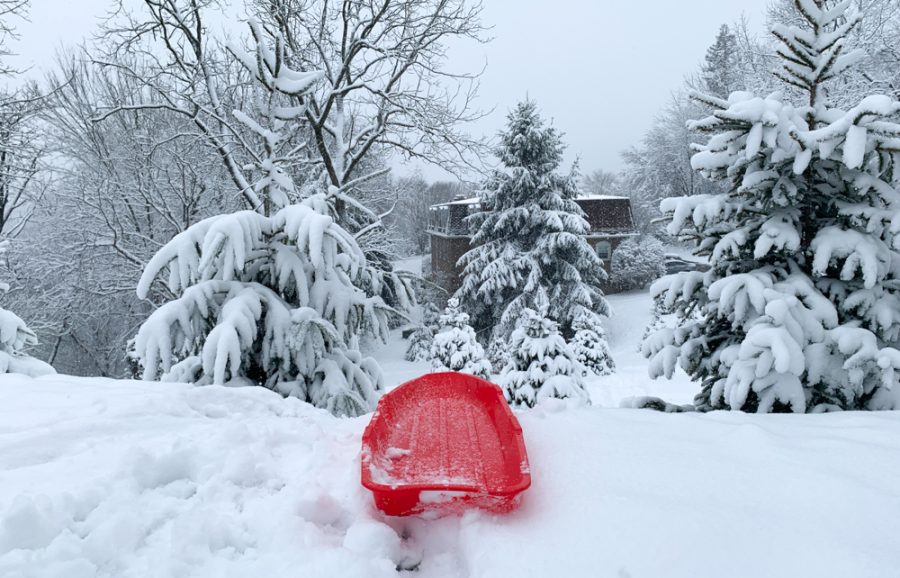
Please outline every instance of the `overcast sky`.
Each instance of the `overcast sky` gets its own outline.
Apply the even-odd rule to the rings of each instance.
[[[684,77],[696,69],[722,23],[732,23],[746,13],[753,27],[760,29],[767,0],[484,0],[484,23],[493,27],[490,44],[453,46],[451,67],[455,70],[475,70],[488,62],[481,84],[479,104],[482,109],[495,108],[495,112],[470,129],[474,134],[494,135],[503,125],[507,111],[527,95],[538,102],[545,116],[566,134],[570,161],[578,154],[584,173],[599,168],[615,170],[621,167],[620,151],[638,142],[652,119]],[[32,0],[31,21],[18,26],[22,37],[16,48],[21,55],[18,65],[50,66],[56,47],[75,44],[92,33],[110,4],[110,0]]]

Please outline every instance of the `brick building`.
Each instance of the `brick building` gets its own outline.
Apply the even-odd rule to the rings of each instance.
[[[431,263],[432,273],[436,282],[450,292],[455,291],[461,283],[461,270],[456,265],[457,261],[470,247],[471,234],[464,221],[466,217],[481,210],[480,198],[469,198],[431,206],[429,210],[429,220],[427,227],[431,243]],[[603,260],[605,269],[610,272],[611,256],[621,241],[636,234],[630,201],[627,197],[607,196],[589,196],[576,199],[591,227],[586,239]]]

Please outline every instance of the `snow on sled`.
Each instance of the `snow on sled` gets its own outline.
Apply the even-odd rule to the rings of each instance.
[[[444,513],[457,512],[469,507],[477,507],[497,512],[506,512],[514,507],[521,492],[530,486],[531,480],[522,430],[498,386],[469,374],[444,372],[428,374],[403,384],[382,397],[362,439],[361,469],[362,484],[373,492],[376,506],[387,515],[400,516],[432,511]]]

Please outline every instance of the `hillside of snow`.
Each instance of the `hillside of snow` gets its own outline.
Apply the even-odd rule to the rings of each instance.
[[[369,417],[341,419],[260,388],[206,387],[56,376],[34,379],[11,375],[0,376],[0,576],[5,578],[172,577],[397,577],[399,568],[418,568],[398,575],[448,578],[534,576],[637,578],[675,577],[896,578],[900,567],[900,459],[900,412],[757,416],[737,413],[664,414],[646,410],[612,409],[622,397],[650,394],[679,402],[689,401],[694,387],[686,381],[654,383],[643,377],[633,337],[640,338],[646,294],[614,296],[617,315],[609,324],[610,339],[620,372],[591,383],[594,407],[572,410],[561,403],[519,413],[530,458],[533,483],[516,512],[501,517],[476,511],[435,520],[386,518],[373,508],[371,496],[359,483],[360,437]],[[379,351],[392,384],[415,374],[419,367],[402,361],[402,342],[394,341]]]

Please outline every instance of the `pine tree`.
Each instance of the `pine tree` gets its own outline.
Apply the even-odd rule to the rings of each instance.
[[[469,217],[475,232],[472,240],[473,248],[459,260],[464,269],[464,280],[456,295],[472,317],[476,331],[491,330],[493,339],[508,339],[518,318],[526,308],[534,307],[538,291],[545,291],[550,301],[549,315],[568,333],[575,319],[581,315],[603,315],[608,313],[608,305],[599,286],[606,276],[601,261],[584,238],[589,226],[575,200],[578,193],[576,172],[561,176],[556,172],[561,163],[563,148],[559,134],[551,127],[545,127],[534,102],[528,101],[519,104],[510,115],[507,130],[501,134],[501,143],[497,152],[504,166],[488,180],[481,199],[487,210]]]
[[[727,25],[723,24],[720,28],[714,43],[707,50],[701,76],[703,83],[703,87],[707,94],[717,97],[725,98],[734,91],[743,89],[740,79],[738,58],[739,54],[736,37]]]
[[[138,296],[145,298],[157,277],[163,277],[176,298],[156,309],[138,331],[131,354],[147,380],[191,381],[200,384],[248,383],[267,387],[285,395],[298,397],[338,415],[357,415],[371,410],[383,383],[379,364],[357,351],[360,339],[385,337],[393,309],[382,301],[377,276],[372,274],[356,239],[335,221],[334,196],[318,194],[299,200],[289,173],[292,152],[283,150],[288,123],[303,117],[303,107],[289,106],[291,98],[302,97],[322,75],[318,72],[301,72],[288,69],[280,37],[270,49],[259,26],[251,24],[257,48],[253,55],[230,49],[240,63],[256,77],[259,93],[249,113],[237,111],[234,116],[254,133],[261,145],[255,169],[259,175],[254,187],[263,202],[259,208],[205,219],[177,235],[159,251],[147,265],[138,285]]]
[[[497,337],[491,340],[487,350],[487,357],[493,367],[503,368],[507,363],[509,358],[509,344],[506,338]]]
[[[36,335],[20,317],[6,309],[0,307],[0,374],[7,373],[18,373],[34,377],[55,373],[54,369],[46,363],[23,353],[24,348],[39,344]],[[0,244],[0,265],[6,266],[6,257],[9,247],[9,240],[2,240]],[[0,282],[0,294],[5,294],[9,289],[9,284]]]
[[[703,173],[728,184],[727,193],[664,200],[662,208],[672,219],[669,232],[697,240],[695,254],[709,256],[712,267],[707,273],[687,272],[662,279],[653,288],[678,315],[678,328],[660,330],[649,338],[644,351],[652,358],[650,374],[671,376],[676,363],[702,384],[696,402],[699,409],[728,408],[747,411],[822,411],[832,409],[880,409],[900,406],[896,370],[900,365],[900,206],[895,169],[900,156],[900,104],[888,96],[869,96],[849,109],[833,107],[830,92],[861,55],[847,49],[847,37],[861,20],[847,9],[851,3],[826,0],[794,0],[803,22],[800,26],[776,26],[772,31],[780,42],[778,79],[804,96],[801,102],[790,102],[777,92],[764,98],[736,92],[726,100],[697,95],[715,111],[693,125],[713,136],[694,156],[691,164]]]
[[[469,316],[460,310],[458,300],[451,297],[443,314],[440,318],[440,324],[443,329],[434,337],[431,349],[432,368],[436,371],[453,371],[469,373],[489,380],[492,370],[491,364],[485,357],[482,346],[478,343],[473,328],[468,325]]]
[[[560,333],[557,324],[543,313],[526,308],[517,327],[511,337],[508,364],[504,367],[499,383],[510,403],[517,406],[524,405],[530,407],[547,398],[571,398],[586,404],[591,403],[581,380],[581,367],[574,354]]]
[[[424,307],[422,324],[417,327],[409,337],[409,343],[404,358],[408,361],[415,362],[430,359],[431,346],[435,335],[439,328],[440,312],[435,305],[431,303],[427,303]]]
[[[592,325],[591,319],[579,319],[574,323],[573,328],[575,332],[570,344],[576,359],[582,367],[582,376],[597,375],[609,375],[615,372],[615,364],[608,347],[605,332],[601,325]]]

